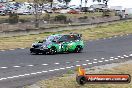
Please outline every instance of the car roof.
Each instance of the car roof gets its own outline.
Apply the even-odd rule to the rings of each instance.
[[[50,36],[63,36],[63,34],[53,34]]]
[[[75,35],[77,34],[53,34],[50,36],[61,36],[68,35],[66,36]]]

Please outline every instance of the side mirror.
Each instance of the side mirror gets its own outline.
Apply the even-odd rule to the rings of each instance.
[[[65,41],[63,41],[58,41],[58,43],[61,43]]]
[[[53,40],[52,42],[58,42],[54,40]]]
[[[43,41],[41,40],[39,41],[37,42],[39,43],[43,43]]]

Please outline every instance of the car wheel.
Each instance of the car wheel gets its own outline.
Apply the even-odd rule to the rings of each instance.
[[[51,49],[50,47],[49,54],[53,55],[57,53],[57,51],[55,47],[52,47]]]
[[[80,76],[76,77],[76,80],[78,84],[83,85],[86,83],[86,78],[83,76]]]
[[[77,46],[75,49],[75,53],[79,53],[83,50],[82,46]]]

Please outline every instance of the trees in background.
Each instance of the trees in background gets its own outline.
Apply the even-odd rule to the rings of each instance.
[[[71,0],[62,0],[66,3],[66,7],[68,5]]]
[[[71,3],[71,0],[56,0],[60,2],[64,2],[66,5],[67,7],[70,1]]]
[[[93,0],[93,2],[97,1],[98,2],[103,2],[105,5],[106,8],[108,6],[108,1],[110,0]],[[109,10],[107,9],[105,9],[103,12],[103,16],[110,16],[111,14]]]
[[[39,18],[42,13],[39,13],[39,6],[44,4],[45,3],[52,2],[54,0],[34,0],[34,5],[35,11],[34,16],[35,14],[35,27],[38,28],[39,26]]]
[[[39,12],[39,6],[44,4],[45,3],[50,3],[50,7],[52,8],[53,2],[53,0],[34,0],[34,4],[35,12],[35,27],[38,28],[39,26],[39,18],[40,16],[38,10]],[[59,0],[57,1],[66,3],[66,6],[68,6],[68,5],[71,0]]]

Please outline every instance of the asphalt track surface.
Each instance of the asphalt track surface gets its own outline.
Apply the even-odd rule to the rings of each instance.
[[[130,34],[126,34],[128,35],[115,36],[107,38],[100,39],[87,41],[85,43],[85,47],[82,53],[59,54],[53,55],[31,55],[29,51],[29,49],[19,49],[1,50],[0,53],[0,88],[22,88],[24,85],[31,84],[39,80],[48,79],[46,78],[51,78],[54,76],[60,76],[65,73],[66,73],[68,69],[75,69],[76,67],[81,65],[87,68],[93,67],[94,66],[98,66],[107,64],[123,62],[129,60],[131,60],[132,56],[132,35]]]

